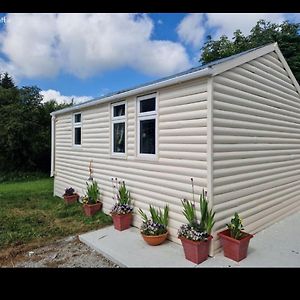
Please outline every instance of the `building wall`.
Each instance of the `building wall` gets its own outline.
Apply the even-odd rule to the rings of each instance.
[[[220,231],[228,223],[235,212],[239,213],[243,220],[247,232],[255,233],[299,209],[300,205],[300,98],[286,71],[278,58],[276,52],[271,53],[216,76],[213,83],[213,200],[216,217],[215,232]],[[216,243],[216,249],[221,246]]]
[[[127,141],[128,151],[126,159],[112,158],[110,154],[110,104],[106,103],[82,110],[82,146],[78,148],[72,147],[72,114],[58,115],[56,119],[55,156],[55,171],[54,194],[62,197],[65,187],[73,186],[81,196],[85,193],[85,183],[89,175],[88,168],[91,159],[95,178],[101,186],[104,213],[108,213],[114,203],[112,199],[113,193],[111,178],[115,177],[125,181],[133,198],[135,209],[140,208],[148,212],[149,203],[162,208],[168,202],[170,218],[169,227],[172,240],[178,243],[177,231],[181,224],[187,222],[182,214],[181,198],[192,199],[190,177],[194,177],[195,187],[195,192],[198,196],[202,189],[207,187],[207,161],[206,157],[207,147],[207,80],[202,78],[164,88],[154,92],[158,92],[158,160],[141,160],[136,157],[136,97],[127,98]],[[135,214],[134,219],[134,225],[139,227],[141,223],[140,215]]]

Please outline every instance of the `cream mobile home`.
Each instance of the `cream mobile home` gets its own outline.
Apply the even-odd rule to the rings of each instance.
[[[171,240],[178,243],[177,232],[181,224],[186,222],[182,213],[181,198],[193,199],[190,178],[194,179],[196,196],[200,194],[203,187],[207,192],[209,201],[216,213],[212,254],[220,248],[216,233],[221,230],[236,211],[243,217],[246,232],[255,233],[300,208],[300,88],[278,47],[275,43],[223,59],[156,81],[57,111],[52,113],[52,157],[51,174],[54,178],[54,194],[61,197],[65,188],[72,185],[81,196],[85,189],[85,183],[89,175],[88,166],[92,160],[93,175],[101,187],[104,212],[108,213],[114,203],[111,178],[116,177],[125,181],[134,201],[134,206],[147,211],[150,204],[160,207],[169,204],[170,214],[169,231]],[[141,221],[139,215],[135,214],[133,224],[140,227]]]

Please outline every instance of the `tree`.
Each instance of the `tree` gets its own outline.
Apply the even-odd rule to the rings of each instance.
[[[1,74],[0,75],[0,106],[15,102],[18,98],[18,91],[11,77],[11,75],[10,77],[6,71],[5,73]]]
[[[236,30],[232,41],[225,35],[221,36],[219,40],[212,40],[210,36],[207,37],[207,41],[202,48],[202,53],[199,61],[203,64],[205,64],[215,60],[227,57],[244,51],[268,44],[275,42],[277,42],[282,52],[298,82],[300,82],[300,37],[299,33],[300,27],[300,23],[291,23],[287,21],[279,24],[268,22],[264,20],[260,20],[251,30],[251,32],[248,36],[244,36],[240,30]]]
[[[6,72],[0,76],[0,86],[3,88],[7,89],[11,88],[15,88],[15,85],[13,80],[11,76]]]
[[[60,105],[53,101],[42,103],[43,97],[40,93],[40,89],[35,86],[18,88],[17,86],[5,88],[1,85],[0,88],[0,145],[0,168],[1,172],[20,171],[41,171],[48,172],[50,168],[51,136],[50,138],[51,126],[51,118],[50,113],[55,110],[63,108],[70,105],[61,104]],[[4,78],[10,78],[8,75]]]
[[[71,106],[71,104],[58,104],[54,99],[44,103],[40,108],[39,114],[39,118],[38,122],[40,127],[39,133],[37,139],[39,143],[40,147],[38,152],[36,156],[36,165],[38,166],[39,170],[48,172],[50,170],[51,158],[51,118],[50,113],[56,110],[63,109],[63,108]]]

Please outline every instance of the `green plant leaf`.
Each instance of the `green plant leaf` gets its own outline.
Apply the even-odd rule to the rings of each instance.
[[[143,210],[139,208],[138,211],[142,218],[143,222],[147,222],[148,221],[148,217],[147,216],[143,211]]]

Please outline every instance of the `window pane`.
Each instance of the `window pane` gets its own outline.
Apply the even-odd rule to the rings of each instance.
[[[114,106],[113,109],[113,116],[115,117],[124,116],[125,114],[125,104],[121,104],[123,105]]]
[[[155,98],[150,98],[152,99],[141,100],[140,103],[140,113],[151,111],[155,111]]]
[[[81,114],[75,114],[75,123],[80,123],[81,121]]]
[[[150,119],[152,120],[144,120],[140,121],[140,153],[155,154],[155,119]]]
[[[113,151],[119,153],[125,153],[125,123],[115,123],[114,126],[114,140]]]
[[[74,141],[76,145],[81,145],[81,128],[79,127],[80,128],[75,128],[75,139]]]

